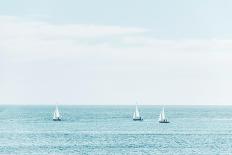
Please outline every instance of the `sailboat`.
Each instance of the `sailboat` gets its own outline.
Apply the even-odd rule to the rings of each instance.
[[[56,107],[53,114],[53,121],[61,121],[61,117],[57,106]]]
[[[165,116],[164,107],[163,109],[160,113],[159,118],[159,123],[169,123],[169,122]]]
[[[137,105],[136,104],[135,111],[133,114],[133,120],[136,121],[142,121],[143,120],[141,116],[140,115]]]

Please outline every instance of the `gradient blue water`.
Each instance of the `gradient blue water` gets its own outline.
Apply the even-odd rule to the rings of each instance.
[[[135,106],[59,106],[63,116],[63,121],[59,122],[52,121],[52,112],[55,106],[0,106],[0,154],[36,154],[40,155],[47,154],[138,154],[228,154],[232,154],[232,107],[220,106],[215,107],[211,106],[188,107],[178,106],[170,106],[166,107],[166,112],[171,123],[167,124],[161,124],[157,123],[159,113],[161,106],[139,106],[144,119],[141,123],[130,120]]]

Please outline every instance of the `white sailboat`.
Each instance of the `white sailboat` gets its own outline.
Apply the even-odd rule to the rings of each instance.
[[[169,122],[166,117],[165,115],[164,108],[163,109],[160,113],[159,118],[159,123],[169,123]]]
[[[61,121],[61,117],[58,109],[58,106],[56,106],[56,107],[53,114],[53,121]]]
[[[137,105],[136,104],[135,111],[133,114],[133,120],[135,121],[139,121],[143,120],[141,116],[140,115]]]

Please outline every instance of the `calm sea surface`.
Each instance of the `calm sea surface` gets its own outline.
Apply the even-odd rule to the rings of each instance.
[[[157,122],[161,106],[139,106],[144,121],[140,122],[132,121],[132,115],[134,110],[134,106],[59,106],[62,116],[63,121],[59,122],[52,121],[52,113],[55,106],[0,106],[0,154],[28,154],[32,155],[55,154],[101,154],[105,155],[112,154],[129,154],[133,155],[140,154],[206,154],[210,155],[215,154],[232,154],[232,107],[226,106],[167,106],[165,110],[168,117],[171,123],[167,124],[160,124]]]

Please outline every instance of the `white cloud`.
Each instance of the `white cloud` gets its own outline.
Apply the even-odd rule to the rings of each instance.
[[[184,51],[188,52],[190,51],[199,52],[206,51],[204,52],[213,51],[217,51],[219,50],[224,52],[225,51],[231,51],[232,49],[232,40],[220,39],[193,39],[165,40],[159,40],[151,37],[139,36],[134,37],[128,36],[123,38],[123,42],[126,44],[142,46],[149,47],[156,49],[162,50],[162,51],[166,50],[179,51]]]
[[[192,104],[196,103],[201,104],[218,104],[223,101],[229,102],[232,101],[226,94],[231,91],[232,84],[230,70],[232,63],[232,40],[203,39],[197,40],[160,40],[153,37],[148,37],[146,33],[152,31],[142,28],[96,25],[72,24],[55,24],[47,22],[30,21],[14,17],[0,16],[0,70],[2,74],[0,78],[1,83],[0,92],[1,95],[0,102],[13,103],[17,102],[30,104],[34,102],[38,104],[52,102],[57,99],[57,95],[65,103],[99,104],[114,103],[130,103],[139,97],[144,103],[163,104],[183,104],[188,103]]]
[[[57,24],[40,21],[37,21],[25,20],[21,18],[14,17],[8,16],[0,16],[1,28],[2,37],[8,36],[25,37],[29,37],[29,36],[33,38],[38,37],[46,38],[53,37],[51,38],[58,37],[76,37],[78,38],[83,37],[101,37],[113,35],[121,35],[126,34],[143,33],[149,30],[143,28],[129,27],[114,26],[108,25],[100,25],[78,24]]]
[[[25,20],[21,18],[6,16],[0,16],[0,43],[1,55],[3,55],[7,58],[22,60],[48,59],[51,58],[76,58],[87,57],[93,55],[108,59],[114,57],[114,59],[123,60],[143,60],[141,61],[154,59],[149,55],[154,55],[159,56],[164,55],[167,57],[174,54],[183,54],[186,52],[201,52],[200,55],[206,52],[215,52],[213,51],[227,52],[232,50],[232,40],[201,39],[199,40],[160,40],[153,37],[149,37],[145,34],[150,31],[144,28],[97,25],[73,24],[56,24],[40,21]]]
[[[92,50],[97,51],[102,50],[103,47],[107,46],[107,42],[113,37],[120,37],[126,35],[131,35],[142,34],[148,30],[142,28],[126,27],[115,26],[97,25],[73,24],[55,24],[44,22],[33,21],[23,20],[24,19],[8,16],[0,16],[0,46],[1,52],[7,56],[15,58],[19,57],[20,59],[29,58],[29,59],[45,57],[57,57],[67,55],[73,56],[76,55],[78,56],[80,53],[89,52]]]

